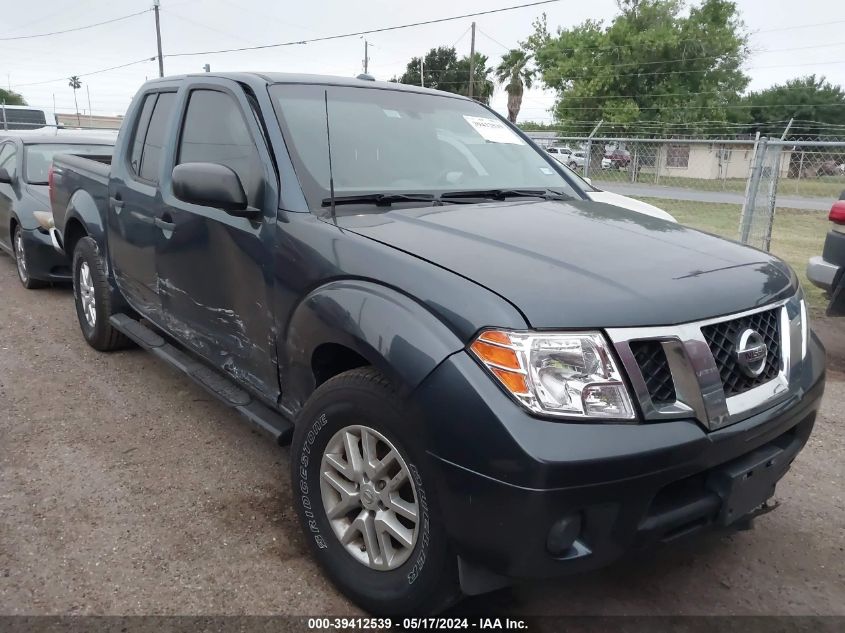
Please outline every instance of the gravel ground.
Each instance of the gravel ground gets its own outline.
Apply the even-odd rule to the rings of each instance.
[[[11,259],[0,255],[0,614],[354,614],[358,611],[332,588],[310,561],[289,499],[288,454],[173,370],[138,349],[104,355],[89,348],[81,338],[68,288],[26,291],[18,284]],[[845,506],[843,494],[845,375],[831,371],[821,417],[809,444],[778,489],[779,510],[758,519],[754,530],[730,535],[712,534],[689,543],[638,555],[603,571],[553,582],[533,583],[466,601],[455,612],[489,615],[624,614],[845,614]]]

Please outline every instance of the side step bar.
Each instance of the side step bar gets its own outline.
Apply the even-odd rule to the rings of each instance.
[[[231,379],[201,363],[165,340],[162,336],[131,317],[123,313],[110,316],[110,324],[140,346],[184,373],[208,392],[270,434],[279,445],[286,445],[290,443],[293,432],[293,423],[282,415],[257,400],[249,393],[235,384]]]

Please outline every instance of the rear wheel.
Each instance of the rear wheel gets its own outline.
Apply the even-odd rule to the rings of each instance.
[[[108,351],[128,346],[130,342],[126,337],[110,325],[109,320],[112,314],[110,296],[110,291],[105,264],[100,254],[96,241],[90,237],[83,237],[76,244],[73,256],[73,279],[74,297],[78,318],[83,335],[88,343],[94,348],[101,351]]]
[[[32,278],[29,273],[27,262],[25,244],[23,237],[23,230],[21,226],[17,225],[14,230],[13,241],[15,261],[20,282],[26,289],[35,289],[42,288],[48,285],[46,282]]]
[[[320,386],[306,404],[297,423],[292,443],[291,466],[296,508],[315,557],[340,590],[367,611],[385,615],[437,613],[458,598],[457,564],[436,511],[435,491],[426,469],[425,454],[409,423],[407,408],[381,373],[372,368],[359,368],[336,376]]]

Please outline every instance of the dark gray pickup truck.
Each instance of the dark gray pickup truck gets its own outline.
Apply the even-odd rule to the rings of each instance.
[[[85,340],[104,352],[134,342],[183,372],[290,448],[293,500],[315,557],[340,589],[368,611],[389,614],[437,612],[463,594],[480,593],[515,579],[574,573],[608,564],[631,548],[673,540],[708,527],[744,524],[761,512],[812,430],[824,385],[824,350],[809,327],[803,294],[793,271],[776,257],[663,220],[591,201],[556,161],[495,113],[470,99],[420,88],[365,80],[293,75],[233,73],[167,78],[146,83],[130,106],[111,161],[63,155],[54,161],[51,196],[59,242],[72,260],[76,309]]]

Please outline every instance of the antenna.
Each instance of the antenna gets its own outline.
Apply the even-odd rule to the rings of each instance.
[[[330,134],[327,89],[324,92],[324,96],[326,119],[326,128],[327,138],[328,156],[330,184],[330,192],[331,214],[333,222],[337,225],[336,216],[335,197],[333,177],[332,160]]]

